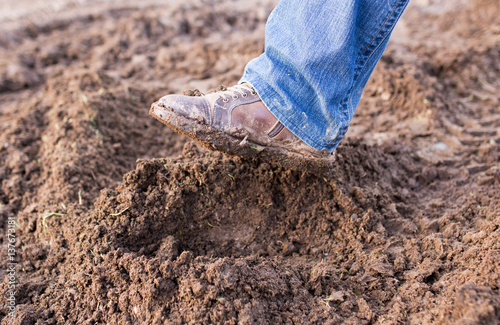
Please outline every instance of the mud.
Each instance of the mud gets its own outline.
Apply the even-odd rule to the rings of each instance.
[[[258,161],[243,159],[205,150],[148,116],[149,105],[164,94],[190,89],[208,90],[238,81],[245,63],[262,52],[265,20],[276,2],[253,3],[225,1],[113,6],[100,10],[69,10],[43,21],[19,18],[4,25],[0,38],[0,203],[1,232],[0,271],[2,298],[9,294],[8,219],[16,219],[16,316],[10,319],[6,298],[0,303],[1,324],[173,324],[294,324],[500,324],[500,120],[499,97],[500,82],[499,3],[495,1],[415,1],[408,8],[368,85],[348,133],[337,152],[331,175],[320,176]]]

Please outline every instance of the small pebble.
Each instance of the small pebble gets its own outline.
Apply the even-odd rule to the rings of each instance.
[[[434,147],[434,148],[438,150],[443,151],[447,149],[447,145],[446,144],[442,142],[439,142],[435,144]]]

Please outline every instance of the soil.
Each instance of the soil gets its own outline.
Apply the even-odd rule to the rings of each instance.
[[[3,25],[0,35],[0,256],[0,290],[4,298],[9,292],[8,219],[15,219],[16,313],[12,319],[5,299],[0,305],[1,324],[338,324],[500,324],[500,21],[500,4],[497,0],[459,1],[415,0],[404,14],[383,57],[368,84],[347,136],[337,150],[333,171],[326,177],[206,150],[148,116],[149,105],[163,95],[197,88],[203,91],[237,82],[246,62],[262,53],[265,21],[276,1],[249,2],[220,0],[159,4],[94,6],[92,1],[71,6],[44,20],[20,16]]]

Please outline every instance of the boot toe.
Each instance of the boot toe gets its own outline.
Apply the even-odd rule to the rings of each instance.
[[[160,107],[164,110],[168,110],[181,115],[187,118],[202,122],[206,124],[210,124],[210,107],[208,102],[204,96],[195,96],[173,95],[168,95],[159,99],[158,103]]]

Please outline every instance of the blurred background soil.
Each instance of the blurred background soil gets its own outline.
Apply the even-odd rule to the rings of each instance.
[[[0,304],[0,324],[212,324],[500,324],[500,22],[499,1],[413,0],[394,32],[394,36],[366,88],[346,138],[336,152],[336,163],[331,175],[319,176],[204,150],[148,116],[149,105],[164,94],[197,88],[205,92],[222,84],[231,85],[238,80],[246,63],[263,51],[265,20],[277,1],[121,1],[6,1],[0,2],[0,258],[0,289],[3,298],[8,292],[7,219],[16,218],[17,277],[16,316],[10,319],[5,298]]]

